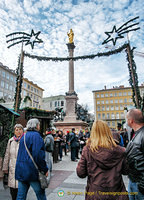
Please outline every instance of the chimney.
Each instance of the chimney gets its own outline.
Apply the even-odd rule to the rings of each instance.
[[[106,84],[104,87],[105,91],[106,89]]]

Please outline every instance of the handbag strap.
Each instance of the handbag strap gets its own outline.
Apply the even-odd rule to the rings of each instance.
[[[26,150],[32,161],[37,170],[38,170],[39,172],[38,167],[35,162],[28,148],[27,147],[25,139],[26,133],[24,135],[24,143]]]

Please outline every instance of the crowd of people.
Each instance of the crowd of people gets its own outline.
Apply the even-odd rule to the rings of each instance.
[[[44,139],[41,137],[40,130],[40,123],[38,119],[30,119],[27,123],[26,132],[21,124],[16,124],[14,128],[14,135],[8,142],[3,163],[3,172],[8,175],[8,185],[10,188],[10,193],[13,200],[25,200],[30,186],[33,188],[38,200],[46,200],[45,189],[42,190],[39,179],[39,171],[46,175],[48,184],[50,181],[53,162],[53,158],[55,150],[55,141],[58,141],[58,161],[62,163],[63,155],[67,156],[70,151],[70,158],[72,162],[78,162],[76,170],[78,176],[81,178],[87,177],[87,183],[85,195],[85,200],[99,200],[103,199],[108,200],[144,200],[144,117],[142,112],[137,109],[131,109],[127,114],[126,118],[127,124],[131,130],[131,135],[126,129],[122,130],[122,126],[119,122],[117,130],[111,129],[108,126],[106,122],[97,119],[93,124],[91,131],[87,128],[84,130],[77,131],[73,128],[65,133],[61,130],[56,130],[49,127],[46,131]],[[128,175],[129,181],[128,191],[127,193],[121,174]],[[38,167],[38,171],[34,164],[33,160]],[[29,156],[28,150],[32,157]]]

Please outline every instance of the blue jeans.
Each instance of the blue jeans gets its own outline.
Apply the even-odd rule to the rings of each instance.
[[[17,200],[26,200],[28,190],[30,186],[32,187],[37,197],[37,200],[46,200],[45,190],[41,189],[39,181],[24,182],[18,181],[18,189]]]
[[[129,178],[128,191],[129,193],[133,193],[131,194],[129,194],[129,200],[144,200],[144,196],[140,191],[139,193],[138,187],[136,182],[132,182]]]

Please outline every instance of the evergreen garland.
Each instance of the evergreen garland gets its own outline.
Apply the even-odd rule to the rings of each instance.
[[[132,96],[133,100],[134,103],[136,108],[140,108],[141,106],[142,99],[140,95],[140,91],[138,85],[138,77],[136,71],[136,64],[135,64],[133,52],[134,48],[132,49],[131,49],[129,44],[128,43],[128,47],[130,50],[130,55],[132,63],[132,70],[131,70],[129,57],[128,52],[126,49],[127,57],[128,65],[129,73],[130,79],[129,77],[129,82],[132,88],[132,92],[133,92]],[[132,71],[133,69],[133,73],[135,81],[135,88],[134,90],[134,85],[132,77]],[[135,99],[136,95],[137,95],[138,101],[138,106]],[[135,90],[136,88],[136,92],[137,94],[135,94]]]
[[[20,57],[19,55],[18,62],[18,66],[16,70],[17,77],[16,82],[15,96],[14,99],[14,110],[16,107],[16,102],[17,96],[18,94],[18,99],[17,112],[19,110],[22,98],[21,97],[22,84],[23,80],[23,65],[24,64],[20,63]],[[19,85],[19,89],[18,86],[18,84]],[[18,83],[19,81],[19,84]]]
[[[24,56],[34,59],[37,59],[39,61],[55,61],[55,62],[59,61],[63,62],[61,61],[67,61],[71,60],[75,61],[80,60],[90,59],[94,59],[96,57],[108,56],[119,53],[126,48],[128,44],[127,43],[123,45],[117,49],[111,51],[100,53],[89,55],[82,56],[72,57],[62,57],[64,58],[60,57],[62,58],[58,57],[52,57],[38,56],[29,54],[24,52]]]

